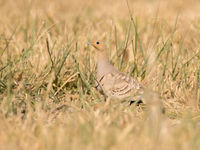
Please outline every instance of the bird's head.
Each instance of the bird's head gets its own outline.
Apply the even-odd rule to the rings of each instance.
[[[101,41],[95,40],[97,41],[93,40],[91,41],[89,41],[88,44],[90,44],[99,51],[103,52],[104,50],[105,52],[105,45],[103,41]]]

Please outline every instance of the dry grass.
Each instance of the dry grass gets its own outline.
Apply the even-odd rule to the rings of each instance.
[[[20,150],[31,150],[92,149],[135,149],[146,150],[150,149],[191,150],[198,150],[200,146],[200,110],[200,45],[200,2],[196,0],[177,0],[173,1],[167,0],[129,0],[128,6],[125,0],[90,0],[86,1],[80,0],[59,0],[55,1],[41,0],[0,0],[0,7],[0,88],[0,150],[7,150],[11,149]],[[145,109],[138,107],[112,101],[109,103],[104,101],[104,97],[97,92],[93,87],[95,80],[95,50],[87,46],[87,40],[95,38],[105,40],[107,45],[111,61],[118,69],[134,76],[150,89],[145,94],[145,98],[149,100]],[[158,91],[160,98],[153,96],[151,90]],[[165,111],[161,113],[161,105],[161,101]]]

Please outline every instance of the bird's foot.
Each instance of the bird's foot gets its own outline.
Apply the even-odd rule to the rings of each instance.
[[[137,105],[135,106],[140,106],[138,105],[143,104],[143,101],[141,100],[131,100],[130,103],[130,105],[135,104]]]

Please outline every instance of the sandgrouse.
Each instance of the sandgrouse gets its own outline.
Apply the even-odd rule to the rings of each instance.
[[[140,103],[142,102],[141,100],[141,96],[144,90],[144,86],[135,79],[121,72],[120,72],[112,65],[110,63],[106,53],[106,47],[103,41],[91,41],[87,43],[90,44],[97,50],[98,59],[97,62],[97,78],[96,76],[97,81],[96,86],[99,91],[104,93],[107,96],[112,99],[125,100],[129,100],[130,102],[134,102],[136,101]]]

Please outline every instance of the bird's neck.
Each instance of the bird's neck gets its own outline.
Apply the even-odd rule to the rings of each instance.
[[[98,64],[99,62],[103,63],[110,64],[109,60],[107,56],[106,52],[99,52],[98,55]]]
[[[103,75],[104,77],[104,75],[109,73],[115,71],[115,67],[114,69],[113,65],[111,65],[107,56],[105,52],[99,52],[98,56],[97,69],[97,78],[102,78]]]

